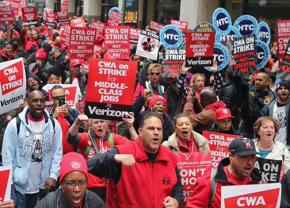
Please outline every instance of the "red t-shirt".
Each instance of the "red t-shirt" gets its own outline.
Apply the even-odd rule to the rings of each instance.
[[[191,136],[191,137],[189,141],[182,139],[178,138],[178,145],[180,152],[186,153],[195,152],[199,152],[199,149],[197,145],[194,141],[194,139],[192,135]]]

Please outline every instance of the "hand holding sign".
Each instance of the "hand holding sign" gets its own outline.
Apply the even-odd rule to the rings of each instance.
[[[84,125],[88,123],[88,117],[86,115],[82,114],[78,116],[76,120],[76,123],[79,125]]]
[[[132,127],[135,119],[134,117],[134,113],[133,112],[129,112],[123,119],[123,122],[124,120],[127,124],[128,128]]]

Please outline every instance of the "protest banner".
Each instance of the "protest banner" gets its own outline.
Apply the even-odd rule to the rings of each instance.
[[[11,8],[10,4],[9,4],[5,2],[0,2],[0,25],[4,25],[8,24],[13,25],[15,23],[15,19],[14,14]]]
[[[69,44],[70,38],[70,26],[68,25],[65,26],[60,28],[59,34],[60,34],[61,39],[61,43],[65,45],[66,46],[70,45]]]
[[[56,15],[53,11],[53,9],[45,8],[44,11],[44,17],[45,23],[47,26],[56,27],[57,22],[56,21]]]
[[[217,66],[218,70],[222,70],[226,68],[230,62],[230,56],[227,47],[219,43],[215,43],[214,46],[214,48],[213,61],[217,63]],[[212,71],[212,69],[208,67],[204,67],[209,71]]]
[[[141,30],[142,29],[130,28],[130,47],[133,48],[135,46],[137,46],[138,41]]]
[[[70,37],[68,49],[68,53],[70,54],[70,58],[73,59],[84,59],[88,58],[93,54],[94,44],[96,34],[96,30],[91,28],[71,27],[70,30]]]
[[[128,60],[130,56],[130,41],[129,37],[130,33],[129,32],[130,30],[128,26],[106,26],[104,30],[105,41],[104,42],[104,47],[106,47],[108,51],[108,54],[114,58],[119,59]],[[107,52],[104,57],[107,58],[106,56]]]
[[[215,39],[216,43],[220,43],[226,46],[228,46],[229,42],[231,45],[235,39],[241,37],[241,36],[238,30],[233,26],[232,25],[230,30],[229,33],[225,34],[223,34],[219,32],[216,33]]]
[[[183,187],[183,192],[184,202],[186,202],[187,198],[191,196],[195,185],[198,179],[203,176],[207,175],[211,175],[212,168],[211,155],[210,153],[196,152],[187,153],[183,153],[179,152],[181,153],[177,153],[178,158],[178,162],[177,166],[180,171],[181,183]]]
[[[67,0],[62,0],[61,3],[60,11],[56,13],[57,15],[57,21],[59,26],[64,26],[68,24],[69,24],[68,11],[69,5],[69,1]]]
[[[145,29],[147,30],[142,30],[140,33],[137,46],[136,55],[142,56],[142,57],[154,60],[157,60],[159,48],[160,47],[159,38],[158,34],[156,32]]]
[[[22,15],[23,25],[34,25],[38,23],[37,8],[35,7],[25,7],[27,8],[22,8]]]
[[[0,166],[0,203],[5,201],[10,200],[11,193],[12,177],[12,167]]]
[[[239,70],[243,73],[248,73],[250,68],[252,67],[256,67],[256,63],[255,44],[255,37],[253,36],[243,36],[243,37],[235,39],[233,43],[233,46],[232,57],[235,63],[233,66],[234,69],[238,69]]]
[[[285,54],[282,62],[281,65],[285,66],[285,68],[284,66],[284,71],[285,69],[286,66],[287,71],[289,72],[290,70],[290,39],[289,39],[286,50],[285,49]]]
[[[179,27],[175,25],[165,25],[160,31],[159,36],[160,40],[160,44],[164,46],[166,48],[178,48],[181,44],[183,40],[183,35]]]
[[[212,24],[208,23],[204,22],[206,23],[201,23],[195,27],[193,31],[196,32],[215,32],[215,30]]]
[[[185,59],[185,49],[181,48],[176,48],[178,49],[166,49],[165,51],[164,64],[175,64],[182,65],[184,63]]]
[[[74,27],[86,27],[86,23],[83,17],[83,16],[76,18],[72,20],[71,21],[71,26]]]
[[[21,8],[24,8],[26,7],[26,3],[25,5],[22,5],[21,4],[21,0],[6,0],[3,2],[5,2],[9,3],[13,12],[15,17],[23,16],[22,15]],[[21,5],[21,7],[19,6]]]
[[[269,57],[270,55],[270,51],[269,46],[265,43],[261,41],[257,40],[256,43],[256,69],[259,69],[257,70],[264,68],[268,62]]]
[[[189,66],[212,66],[213,64],[214,41],[215,37],[215,33],[213,32],[188,32],[186,35],[186,65]]]
[[[121,24],[122,22],[122,18],[123,12],[122,14],[122,9],[117,7],[113,7],[109,10],[108,14],[108,18],[107,25],[110,26],[117,26]]]
[[[79,96],[81,96],[80,90],[78,86],[73,84],[46,84],[42,89],[48,92],[49,97],[51,97],[51,89],[56,85],[58,85],[64,88],[65,92],[65,101],[68,106],[72,108],[76,108],[76,105],[78,101]],[[46,107],[47,109],[52,108],[53,102],[52,104],[52,99],[48,99],[51,101],[46,102]]]
[[[220,33],[223,34],[228,34],[230,32],[232,24],[232,21],[230,16],[228,12],[223,8],[218,8],[213,12],[212,19],[213,25],[215,29],[215,31]]]
[[[258,24],[256,34],[257,40],[259,40],[267,44],[268,45],[270,44],[271,40],[271,31],[269,26],[267,22],[262,21]]]
[[[278,59],[281,65],[282,59],[283,61],[284,56],[287,46],[288,40],[289,42],[290,32],[290,20],[281,20],[277,21],[277,39],[278,55]]]
[[[265,182],[272,183],[276,183],[280,182],[280,177],[282,166],[282,160],[278,160],[268,159],[264,158],[256,157],[256,160],[255,167],[260,170],[261,174],[262,174],[262,178]]]
[[[257,29],[258,23],[255,17],[254,17],[250,15],[242,15],[236,20],[234,25],[238,30],[242,36],[246,36],[253,35],[255,34]]]
[[[175,20],[171,19],[173,20],[170,20],[170,24],[172,24],[178,26],[182,32],[182,33],[186,33],[188,28],[188,23],[187,21]]]
[[[104,23],[100,21],[96,21],[98,22],[94,22],[90,24],[90,27],[96,29],[96,38],[97,38],[104,35],[104,31],[105,23]]]
[[[158,22],[151,20],[148,26],[147,27],[148,29],[156,32],[159,33],[160,31],[164,26],[164,25]]]
[[[1,85],[0,102],[0,115],[15,109],[18,108],[22,98],[23,99],[24,99],[26,94],[26,79],[25,70],[22,57],[17,59],[14,59],[10,61],[0,63],[0,81]]]
[[[281,201],[281,183],[273,183],[271,184],[264,184],[246,185],[221,186],[221,208],[231,208],[235,207],[252,208],[279,208]]]
[[[235,135],[219,133],[215,132],[203,131],[203,136],[207,138],[209,142],[209,145],[212,157],[213,167],[216,168],[221,160],[224,158],[229,156],[229,152],[228,148],[230,143],[235,139],[240,137],[240,135]]]
[[[93,118],[98,118],[112,120],[121,120],[130,111],[133,104],[134,98],[134,93],[136,78],[137,63],[130,61],[121,61],[101,59],[92,58],[89,62],[89,69],[87,90],[86,99],[85,113],[88,117]]]

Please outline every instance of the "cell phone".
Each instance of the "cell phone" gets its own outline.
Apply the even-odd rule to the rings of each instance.
[[[61,106],[65,104],[66,104],[65,101],[65,97],[60,97],[58,98],[59,106]]]

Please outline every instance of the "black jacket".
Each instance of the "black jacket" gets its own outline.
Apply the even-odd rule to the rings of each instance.
[[[71,208],[71,207],[68,202],[68,201],[65,196],[62,189],[61,188],[53,192],[51,192],[44,198],[37,203],[36,208]],[[103,201],[94,193],[88,190],[87,191],[85,198],[83,202],[83,208],[105,208],[105,205]]]

